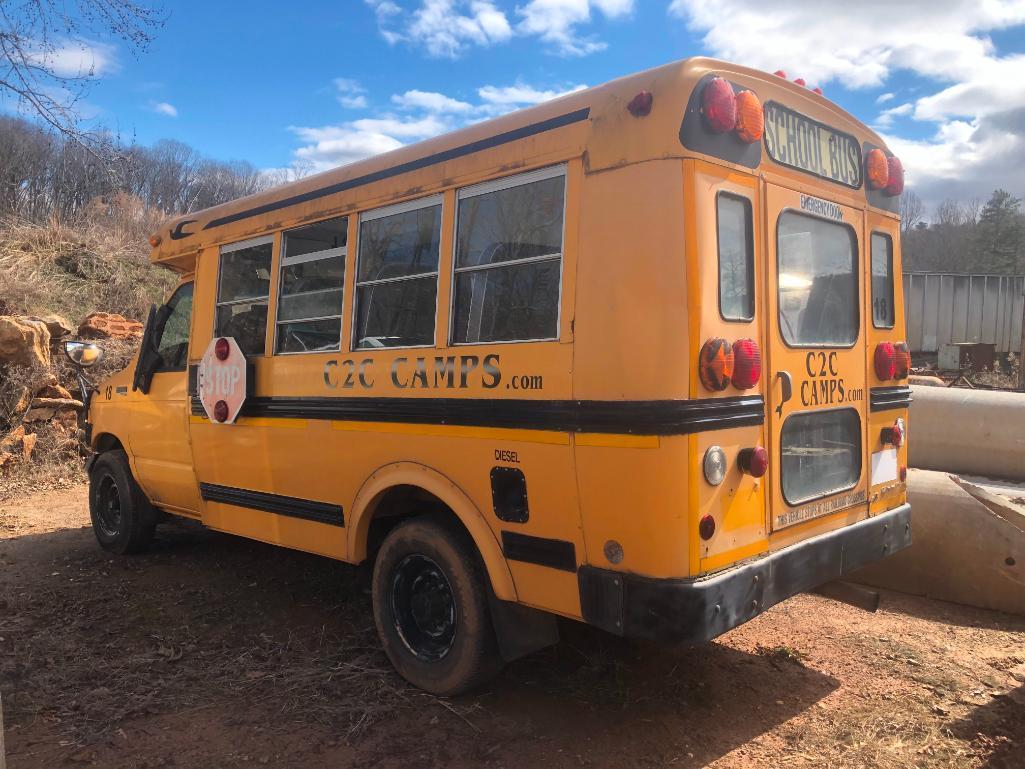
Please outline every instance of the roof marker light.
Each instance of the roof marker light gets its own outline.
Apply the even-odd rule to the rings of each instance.
[[[774,72],[774,75],[781,78],[786,79],[787,79],[787,75],[786,72],[780,69]]]
[[[821,87],[816,86],[816,87],[812,89],[813,92],[821,96],[823,96],[824,95],[823,90]]]
[[[798,85],[802,87],[806,87],[806,83],[805,79],[801,78],[797,78],[793,81],[795,85]]]

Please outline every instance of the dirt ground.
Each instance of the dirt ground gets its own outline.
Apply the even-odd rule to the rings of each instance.
[[[824,767],[1025,767],[1025,619],[888,593],[875,616],[813,595],[799,596],[712,643],[692,649],[626,642],[568,621],[560,645],[513,664],[484,693],[445,701],[411,689],[390,668],[376,641],[364,571],[312,556],[184,526],[164,526],[148,555],[113,559],[98,548],[88,527],[84,486],[75,485],[0,503],[0,680],[10,769],[65,767],[533,767]]]

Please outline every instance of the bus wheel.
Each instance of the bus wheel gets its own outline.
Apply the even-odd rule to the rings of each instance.
[[[153,537],[155,526],[145,520],[149,502],[131,475],[126,454],[122,451],[110,451],[100,455],[94,463],[90,472],[89,504],[93,531],[100,545],[106,550],[120,554],[138,553],[147,549]]]
[[[385,651],[398,672],[415,686],[438,695],[449,696],[462,693],[488,682],[500,669],[502,664],[488,608],[486,573],[470,537],[432,517],[420,517],[402,523],[389,533],[378,554],[374,569],[372,591],[375,620]]]

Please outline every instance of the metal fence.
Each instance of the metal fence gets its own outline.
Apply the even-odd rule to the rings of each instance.
[[[997,353],[1022,352],[1022,317],[1025,288],[1025,276],[981,275],[941,273],[904,273],[903,281],[908,344],[913,352],[938,352],[943,345],[965,342],[995,343]]]

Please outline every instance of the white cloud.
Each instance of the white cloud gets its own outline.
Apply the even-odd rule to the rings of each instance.
[[[336,91],[336,97],[339,103],[344,107],[348,109],[360,109],[367,107],[367,100],[365,96],[365,90],[356,80],[344,78],[337,78],[333,81]]]
[[[507,2],[508,10],[491,0],[417,0],[415,11],[389,0],[364,0],[375,12],[381,35],[391,44],[402,42],[421,47],[431,56],[455,58],[473,47],[484,47],[506,42],[517,35],[538,38],[550,44],[550,52],[562,55],[584,55],[605,49],[605,43],[580,33],[579,28],[590,23],[595,11],[610,19],[624,17],[632,12],[635,0],[529,0],[522,6]]]
[[[1018,195],[1025,191],[1025,54],[1001,55],[990,34],[1025,24],[1025,0],[908,0],[899,4],[881,0],[852,4],[844,0],[792,0],[766,13],[764,3],[753,0],[671,0],[670,11],[703,37],[704,44],[713,55],[770,72],[780,68],[815,85],[835,80],[852,89],[883,86],[895,73],[912,72],[918,77],[920,96],[909,104],[884,110],[876,121],[879,128],[888,129],[898,115],[932,123],[925,139],[910,140],[892,135],[887,139],[908,170],[908,181],[927,202],[950,196],[955,189],[973,196],[984,195],[1002,183]],[[884,104],[896,97],[890,91],[879,96],[876,103]]]
[[[108,44],[85,40],[66,40],[55,45],[52,50],[37,50],[33,55],[40,65],[45,67],[61,78],[97,78],[119,70],[115,47]]]
[[[586,87],[580,84],[569,88],[536,88],[518,81],[515,85],[501,86],[486,85],[477,89],[477,101],[471,102],[437,92],[413,90],[391,96],[390,103],[400,111],[396,113],[386,111],[333,126],[313,127],[294,127],[290,129],[302,144],[294,153],[296,162],[315,171],[321,171],[398,148],[410,142],[422,140],[498,115],[555,98]]]
[[[160,102],[154,101],[149,103],[148,108],[155,113],[174,118],[178,117],[178,111],[175,106],[167,102]]]

